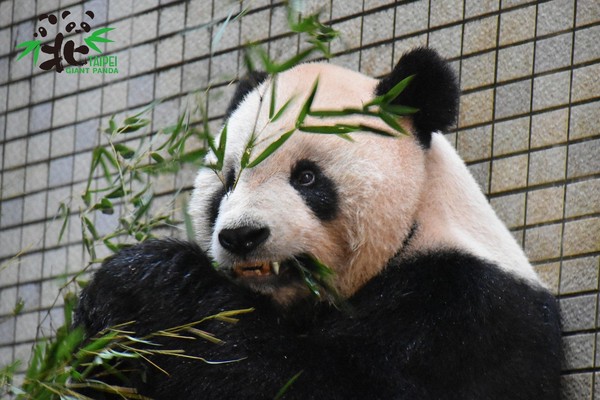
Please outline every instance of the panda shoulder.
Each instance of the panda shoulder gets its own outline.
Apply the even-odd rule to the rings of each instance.
[[[373,310],[383,309],[382,313],[401,312],[403,321],[412,317],[422,321],[429,317],[432,324],[441,323],[440,316],[445,318],[446,322],[455,321],[477,324],[484,322],[491,314],[499,324],[508,323],[517,320],[527,323],[539,323],[540,327],[548,323],[558,327],[560,323],[557,301],[553,295],[539,284],[531,282],[504,270],[492,262],[483,259],[457,249],[442,249],[413,255],[406,259],[392,260],[382,274],[374,279],[355,295],[355,299],[360,306]]]

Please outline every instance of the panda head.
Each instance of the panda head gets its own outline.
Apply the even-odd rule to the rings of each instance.
[[[244,84],[229,110],[223,167],[219,173],[204,167],[198,174],[189,207],[199,244],[215,261],[221,270],[243,285],[270,296],[280,304],[286,305],[309,294],[302,275],[294,265],[315,257],[334,271],[333,286],[341,296],[348,297],[384,268],[388,261],[401,250],[413,227],[425,181],[425,156],[431,141],[432,132],[446,129],[453,124],[457,108],[458,90],[454,76],[446,63],[433,50],[419,49],[403,56],[393,72],[380,81],[330,64],[314,63],[300,65],[273,78],[255,75],[256,86]],[[410,135],[391,137],[365,132],[352,133],[352,142],[333,135],[294,132],[282,146],[255,167],[241,170],[241,160],[249,142],[254,142],[250,159],[259,154],[283,134],[294,128],[298,114],[318,78],[317,90],[311,109],[337,110],[350,107],[359,108],[376,96],[383,94],[409,75],[415,75],[414,79],[394,102],[418,108],[419,112],[410,118],[403,118],[399,122]],[[337,119],[328,118],[326,123],[367,124],[390,131],[379,118],[345,116]],[[275,99],[275,109],[290,101],[280,118],[269,120],[270,102]],[[304,125],[323,125],[325,121],[308,117]],[[216,155],[208,154],[207,165],[216,162]]]

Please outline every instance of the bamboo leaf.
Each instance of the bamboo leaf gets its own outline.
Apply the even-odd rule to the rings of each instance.
[[[314,83],[310,93],[307,99],[303,105],[297,118],[296,123],[296,128],[300,127],[303,123],[311,108],[317,91],[319,82],[318,76]]]
[[[131,159],[135,153],[135,151],[125,145],[121,144],[114,144],[114,148],[116,152],[126,159]]]
[[[299,127],[300,131],[308,133],[323,134],[336,134],[336,135],[352,133],[360,130],[358,126],[344,125],[339,125],[337,124],[332,126],[303,126]]]
[[[293,376],[278,392],[274,398],[274,400],[280,400],[289,389],[301,375],[304,371],[302,370]]]
[[[65,203],[61,202],[59,206],[59,211],[60,215],[63,220],[59,234],[58,239],[59,244],[61,242],[65,232],[68,225],[70,210],[68,206]]]
[[[221,25],[214,36],[211,45],[211,54],[214,54],[223,35],[232,17],[235,10],[236,9],[232,8],[229,13],[226,19]]]
[[[276,99],[276,89],[277,75],[276,75],[272,77],[271,82],[271,93],[269,109],[269,120],[272,120],[275,113]]]
[[[116,28],[105,27],[107,28],[102,28],[94,31],[90,36],[84,38],[84,41],[88,47],[97,52],[102,53],[99,47],[96,46],[96,43],[108,43],[114,41],[100,36]]]
[[[396,117],[387,113],[382,111],[379,114],[380,119],[383,121],[390,127],[394,130],[400,132],[404,132],[404,130],[400,125],[396,119]]]
[[[282,116],[286,109],[287,109],[294,99],[293,97],[289,99],[284,103],[284,104],[269,121],[274,122],[276,121]]]
[[[297,54],[288,60],[278,65],[271,63],[266,69],[269,74],[276,74],[287,70],[297,65],[307,58],[315,51],[315,47],[311,47]]]
[[[293,129],[281,135],[277,140],[272,143],[253,161],[248,164],[246,168],[252,168],[264,161],[268,157],[285,143],[292,135],[296,131]]]
[[[19,56],[18,55],[17,61],[21,59],[25,56],[33,51],[33,57],[34,65],[37,65],[37,62],[41,46],[41,40],[32,40],[30,41],[22,42],[15,47],[18,48],[25,48]]]
[[[390,104],[408,85],[413,80],[415,75],[411,75],[404,79],[399,82],[386,93],[380,96],[376,97],[365,105],[365,107],[370,107],[368,106],[375,105]]]
[[[385,111],[391,114],[396,114],[394,115],[400,116],[411,115],[416,113],[420,110],[417,108],[407,106],[392,104],[385,104],[380,106],[380,108]]]

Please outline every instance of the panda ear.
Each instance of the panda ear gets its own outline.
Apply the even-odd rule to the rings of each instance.
[[[458,107],[459,89],[456,77],[449,65],[438,53],[431,49],[425,48],[418,48],[403,55],[394,69],[389,75],[381,79],[377,85],[375,94],[379,96],[386,93],[402,80],[414,74],[414,79],[396,98],[393,103],[417,108],[419,110],[413,117],[413,123],[418,140],[425,148],[429,148],[432,133],[436,131],[445,131],[455,123]]]
[[[237,86],[236,90],[227,108],[224,117],[226,121],[237,108],[248,93],[249,93],[267,79],[268,75],[267,73],[260,71],[252,71],[245,77],[240,79]]]

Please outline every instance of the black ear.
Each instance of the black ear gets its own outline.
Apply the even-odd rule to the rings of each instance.
[[[403,55],[391,74],[380,80],[376,88],[376,96],[385,94],[404,78],[414,75],[414,79],[392,103],[418,108],[419,110],[413,117],[413,122],[417,138],[426,149],[430,146],[432,131],[445,131],[455,123],[458,107],[459,89],[456,77],[449,65],[438,53],[431,49],[425,48],[418,48]]]
[[[238,85],[234,94],[228,106],[224,116],[224,120],[227,120],[240,104],[246,95],[259,85],[268,77],[267,73],[259,71],[251,71],[249,75],[239,80]]]

